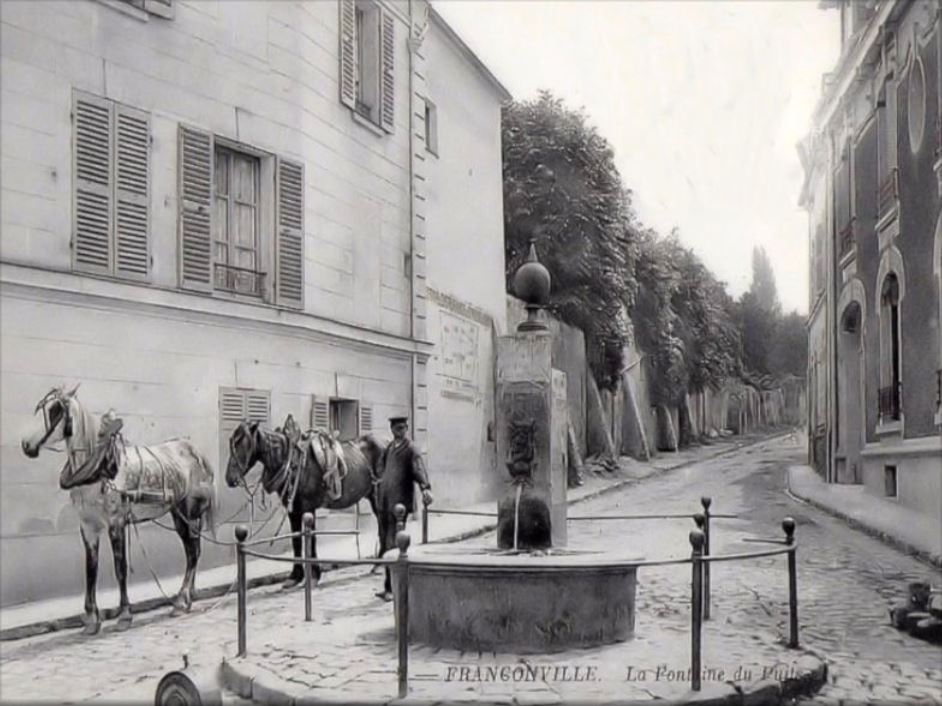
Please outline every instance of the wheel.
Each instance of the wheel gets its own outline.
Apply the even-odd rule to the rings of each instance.
[[[221,706],[222,702],[220,690],[213,674],[188,668],[181,671],[170,672],[161,679],[157,687],[155,697],[155,706]]]

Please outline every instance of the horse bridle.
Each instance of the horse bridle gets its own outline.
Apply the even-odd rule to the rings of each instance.
[[[67,439],[71,437],[73,428],[71,411],[67,397],[63,394],[61,390],[54,388],[47,393],[37,404],[34,413],[42,411],[45,432],[37,446],[42,447],[58,426],[60,422],[58,420],[55,424],[51,424],[48,409],[51,402],[58,402],[62,408],[63,437]]]

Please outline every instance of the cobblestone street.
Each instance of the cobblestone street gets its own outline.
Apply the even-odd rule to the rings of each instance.
[[[770,441],[667,473],[571,507],[570,515],[697,511],[701,494],[713,496],[713,512],[739,514],[739,519],[713,521],[713,554],[756,550],[758,545],[743,543],[744,536],[782,537],[780,521],[790,514],[797,522],[801,643],[829,660],[829,682],[813,703],[898,702],[942,703],[942,650],[895,631],[888,623],[887,607],[900,598],[908,580],[941,581],[938,571],[784,494],[784,474],[788,464],[802,463],[804,452],[793,438]],[[199,602],[189,616],[170,620],[166,609],[138,616],[132,630],[118,634],[110,621],[95,639],[62,632],[2,644],[0,698],[11,703],[31,699],[59,702],[151,700],[159,677],[182,664],[181,655],[187,652],[192,663],[212,665],[235,653],[235,597],[227,596],[220,600]],[[304,628],[302,594],[270,588],[253,590],[249,597],[249,649],[282,678],[294,680],[301,689],[306,684],[348,686],[351,699],[359,693],[349,683],[357,675],[356,685],[394,683],[395,663],[369,664],[370,644],[393,652],[392,612],[372,597],[382,578],[347,569],[330,573],[315,594],[315,625],[319,635],[311,655],[266,646],[252,636],[282,624],[285,644],[295,646]],[[786,558],[779,556],[742,563],[713,565],[713,615],[704,632],[704,666],[732,673],[740,666],[756,669],[776,666],[761,663],[761,655],[787,632]],[[642,643],[660,630],[678,630],[675,649],[662,660],[655,654],[649,661],[683,667],[687,658],[687,633],[682,631],[689,612],[689,566],[641,569],[639,576],[635,642]],[[676,521],[571,522],[570,546],[629,550],[650,559],[689,556],[688,533],[693,523]],[[416,696],[435,693],[437,674],[413,673]],[[576,653],[553,656],[552,662],[582,663],[591,661]],[[618,680],[630,663],[602,664]],[[349,650],[351,626],[362,628],[356,648]],[[661,695],[656,685],[647,686],[650,697]],[[331,631],[338,635],[333,651],[329,646]],[[492,534],[470,541],[493,542]]]

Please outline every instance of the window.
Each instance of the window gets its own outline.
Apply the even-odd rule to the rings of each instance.
[[[372,407],[365,405],[361,405],[358,400],[332,397],[328,398],[315,397],[312,403],[311,418],[311,428],[332,432],[338,432],[340,441],[351,441],[363,434],[371,433],[373,429],[372,422]]]
[[[895,123],[893,107],[888,104],[889,99],[887,85],[883,85],[879,92],[877,102],[878,177],[879,185],[878,203],[879,213],[882,216],[890,211],[896,204],[898,196],[896,173]]]
[[[373,122],[378,123],[377,112],[379,105],[379,45],[380,41],[379,30],[379,11],[372,2],[355,2],[356,21],[354,38],[356,49],[355,77],[356,87],[356,111]]]
[[[394,66],[395,44],[393,17],[373,0],[340,0],[340,24],[341,32],[340,77],[341,101],[358,115],[389,132],[394,129]]]
[[[259,225],[259,159],[218,145],[215,150],[213,235],[214,249],[213,259],[215,288],[259,296],[263,294],[262,283],[263,274],[259,268],[260,258],[258,237]]]
[[[179,271],[181,288],[204,292],[223,291],[252,296],[290,308],[303,308],[303,232],[304,190],[302,165],[243,145],[238,145],[193,128],[181,126],[179,133]]]
[[[77,92],[74,96],[73,123],[73,229],[72,244],[74,269],[145,281],[149,271],[149,193],[150,119],[148,113],[99,97]]]
[[[437,106],[426,98],[425,103],[425,133],[426,149],[433,154],[438,156],[438,137]]]
[[[851,155],[849,147],[845,146],[841,153],[840,159],[834,179],[834,196],[837,237],[837,251],[840,257],[847,255],[854,248],[854,231],[852,215],[851,188]]]
[[[898,497],[897,472],[897,466],[884,466],[885,495],[888,497]]]
[[[900,420],[901,414],[900,336],[899,325],[899,284],[895,274],[889,273],[884,280],[881,291],[881,387],[879,393],[879,410],[881,423]]]
[[[926,84],[924,68],[921,59],[917,56],[913,63],[909,74],[907,98],[908,128],[912,153],[917,153],[922,143],[925,129],[927,103],[926,98]]]

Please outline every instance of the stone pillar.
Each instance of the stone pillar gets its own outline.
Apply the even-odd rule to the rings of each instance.
[[[498,338],[497,403],[497,443],[499,471],[509,480],[511,476],[507,466],[511,459],[511,439],[514,434],[528,435],[532,446],[532,458],[529,462],[533,496],[541,500],[549,511],[552,546],[561,547],[566,545],[567,436],[566,375],[552,367],[552,335],[547,331],[519,331],[515,334]],[[499,507],[510,507],[512,488]]]

